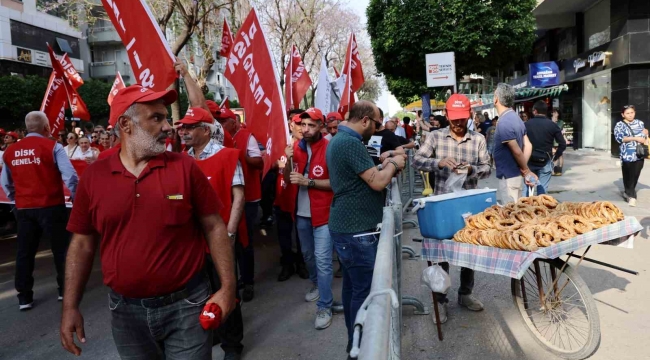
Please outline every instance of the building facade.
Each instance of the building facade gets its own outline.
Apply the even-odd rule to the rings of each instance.
[[[28,75],[36,75],[49,78],[52,68],[47,47],[48,42],[55,52],[60,55],[66,51],[77,71],[84,75],[83,46],[85,41],[81,32],[71,27],[67,20],[37,10],[37,0],[0,0],[0,76],[15,75],[23,76]]]
[[[554,108],[560,109],[564,123],[571,127],[574,147],[608,151],[614,156],[618,156],[618,146],[613,137],[613,128],[621,118],[621,110],[624,105],[634,105],[637,110],[637,118],[650,125],[650,0],[542,0],[534,11],[538,32],[538,37],[532,55],[526,63],[555,62],[559,71],[560,83],[568,85],[568,91],[547,101]],[[523,76],[510,82],[516,86],[528,86],[528,76]]]

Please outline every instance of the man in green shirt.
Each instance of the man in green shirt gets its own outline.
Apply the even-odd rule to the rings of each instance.
[[[349,119],[345,125],[341,124],[337,135],[331,140],[327,149],[326,158],[330,181],[334,196],[330,209],[329,228],[335,249],[343,266],[343,284],[342,295],[346,325],[348,332],[348,341],[347,352],[351,349],[353,329],[357,312],[370,291],[379,235],[363,235],[376,232],[377,226],[382,222],[384,202],[384,196],[382,192],[391,181],[392,177],[405,166],[405,157],[400,154],[382,161],[382,170],[376,167],[363,142],[368,140],[382,124],[379,109],[370,101],[359,101],[352,106],[349,115]]]

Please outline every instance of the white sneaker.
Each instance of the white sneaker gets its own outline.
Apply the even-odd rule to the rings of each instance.
[[[332,321],[332,313],[330,309],[319,309],[317,312],[315,322],[315,329],[320,330],[328,328],[331,325]]]
[[[26,304],[20,304],[19,306],[19,310],[21,311],[25,311],[33,308],[33,302]]]
[[[629,206],[634,207],[636,207],[637,203],[636,199],[630,197],[628,201]]]
[[[63,300],[63,296],[59,295],[58,297],[58,301],[62,301]]]
[[[320,295],[318,289],[318,287],[314,286],[307,292],[307,293],[305,296],[305,301],[308,302],[312,302],[316,301],[320,299]]]

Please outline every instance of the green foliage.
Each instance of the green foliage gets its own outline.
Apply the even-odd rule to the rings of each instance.
[[[88,79],[83,81],[85,82],[78,90],[78,92],[88,109],[91,116],[91,122],[95,124],[100,124],[106,126],[109,117],[110,109],[107,100],[112,84],[101,80],[92,79]]]
[[[413,121],[416,117],[417,116],[413,113],[400,110],[391,117],[396,117],[400,120],[401,120],[405,117],[407,117],[411,119]]]
[[[367,12],[367,21],[376,67],[385,77],[388,88],[402,104],[408,103],[411,98],[433,90],[426,87],[425,68],[425,54],[439,52],[454,51],[458,76],[471,73],[491,72],[510,65],[531,52],[535,36],[535,21],[532,11],[536,5],[536,0],[404,0],[400,1],[382,0],[371,0]],[[436,98],[440,96],[438,91],[431,98]]]
[[[237,101],[239,100],[229,100],[230,106],[232,108],[240,108],[241,106],[239,102]]]
[[[24,77],[16,76],[5,76],[0,78],[0,114],[2,114],[0,120],[0,126],[6,129],[10,129],[23,128],[25,115],[30,111],[39,110],[44,96],[47,85],[47,79],[36,76],[28,76]]]

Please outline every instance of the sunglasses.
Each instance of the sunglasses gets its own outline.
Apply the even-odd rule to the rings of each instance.
[[[635,106],[633,105],[625,105],[624,104],[623,109],[628,110],[626,109],[631,109],[635,110]]]
[[[96,139],[98,137],[96,136],[91,136],[92,139]]]

